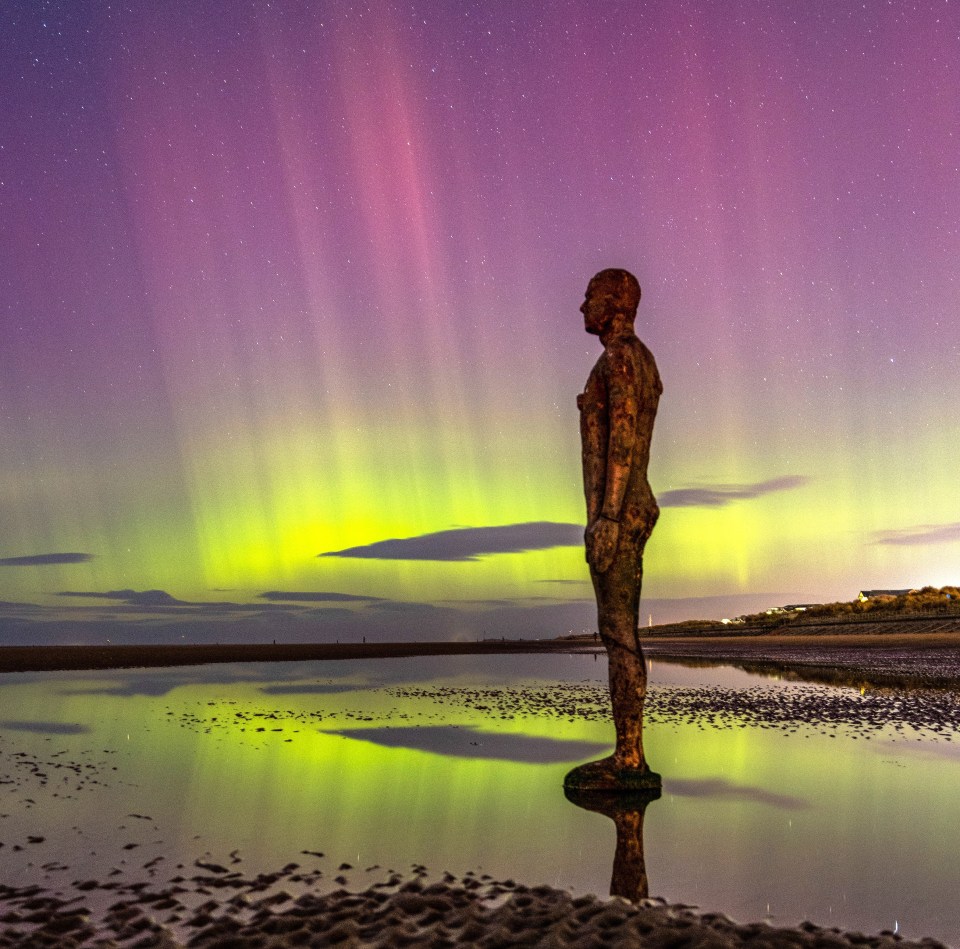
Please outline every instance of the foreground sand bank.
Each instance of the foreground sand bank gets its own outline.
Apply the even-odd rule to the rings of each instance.
[[[250,877],[206,864],[207,873],[175,878],[165,885],[80,882],[75,892],[55,894],[38,887],[0,887],[0,946],[32,947],[129,946],[174,949],[187,946],[226,949],[275,949],[292,945],[366,947],[426,946],[433,947],[474,946],[483,949],[524,946],[582,949],[618,946],[724,949],[731,947],[874,947],[878,949],[944,949],[943,944],[931,939],[908,941],[890,932],[869,936],[806,924],[782,929],[760,922],[742,925],[719,913],[702,914],[689,907],[647,899],[635,905],[619,898],[578,897],[548,886],[531,887],[472,874],[429,882],[423,872],[392,876],[357,893],[342,887],[332,892],[317,892],[322,872],[304,873],[294,863],[276,873]],[[93,910],[101,891],[110,905],[103,911]],[[295,897],[288,890],[307,889]]]

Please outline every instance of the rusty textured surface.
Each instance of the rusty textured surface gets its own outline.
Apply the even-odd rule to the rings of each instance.
[[[608,653],[611,699],[616,731],[616,750],[607,765],[609,773],[604,781],[596,763],[578,777],[568,776],[568,786],[615,785],[623,769],[647,770],[642,741],[642,717],[647,677],[638,632],[643,552],[660,512],[646,476],[654,423],[662,386],[654,357],[634,333],[634,321],[641,291],[635,277],[623,270],[603,270],[590,281],[581,309],[586,332],[599,336],[604,350],[590,374],[585,389],[576,401],[580,412],[583,477],[587,514],[585,549],[598,605],[598,631]]]

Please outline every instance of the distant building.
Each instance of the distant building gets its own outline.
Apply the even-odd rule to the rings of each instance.
[[[914,589],[883,589],[879,590],[863,590],[858,593],[857,599],[861,602],[881,597],[895,597],[910,594],[917,591]]]
[[[821,604],[790,604],[780,607],[776,607],[768,609],[764,612],[768,615],[772,615],[796,612],[802,612]]]

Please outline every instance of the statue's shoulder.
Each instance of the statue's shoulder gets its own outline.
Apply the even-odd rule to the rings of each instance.
[[[658,392],[662,392],[662,384],[655,359],[651,351],[636,335],[626,338],[625,343],[629,350],[629,357],[633,362],[637,376],[646,380],[648,384]]]
[[[652,367],[656,372],[656,362],[652,353],[646,345],[637,337],[636,342],[637,346],[641,354],[641,358]]]
[[[656,364],[652,353],[636,335],[632,334],[619,337],[611,340],[604,353],[610,363],[629,363],[641,370],[651,368],[656,372]]]

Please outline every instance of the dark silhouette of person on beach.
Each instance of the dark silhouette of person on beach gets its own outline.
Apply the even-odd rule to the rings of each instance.
[[[660,787],[660,776],[649,770],[642,747],[642,719],[647,677],[638,631],[643,552],[660,512],[647,478],[652,432],[662,386],[654,358],[634,332],[634,322],[642,291],[636,278],[626,270],[608,269],[591,278],[581,308],[587,333],[599,336],[604,350],[591,372],[584,391],[577,399],[580,414],[583,478],[587,512],[585,539],[586,557],[597,600],[599,633],[608,654],[610,690],[617,745],[611,757],[575,768],[564,779],[567,788],[610,790]]]

